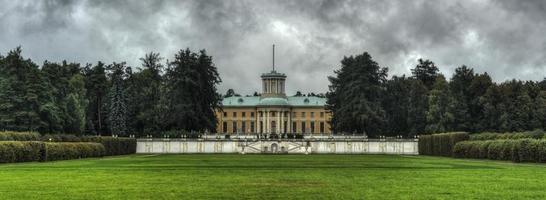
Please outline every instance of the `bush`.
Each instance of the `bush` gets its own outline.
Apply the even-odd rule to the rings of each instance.
[[[3,132],[0,132],[0,141],[39,141],[40,139],[40,134],[35,132],[20,132],[7,131]]]
[[[92,157],[100,157],[104,156],[106,152],[105,148],[102,144],[96,143],[84,142],[70,143],[72,142],[53,143],[45,142],[45,155],[42,159],[42,161],[67,160],[72,159],[76,159]]]
[[[87,137],[83,139],[83,140],[87,142],[93,142],[100,143],[105,147],[106,153],[105,155],[109,156],[116,155],[123,155],[132,154],[136,153],[136,146],[137,144],[136,139],[132,138],[128,138],[106,137]]]
[[[41,138],[42,141],[55,142],[81,142],[83,137],[79,137],[75,135],[65,134],[48,134],[41,136]]]
[[[425,155],[446,156],[451,157],[453,154],[453,149],[456,143],[461,141],[468,140],[469,136],[467,132],[453,132],[451,133],[445,133],[429,135],[423,135],[419,137],[418,148],[420,155]]]
[[[496,140],[501,139],[505,140],[526,139],[524,138],[535,139],[540,139],[545,137],[546,135],[544,131],[539,129],[536,130],[523,132],[505,133],[490,133],[490,132],[475,134],[471,134],[470,136],[470,140]]]
[[[44,147],[42,142],[20,141],[2,141],[0,144],[0,163],[24,162],[36,161],[40,161],[43,155]]]
[[[519,139],[517,140],[497,140],[479,141],[481,140],[473,141],[464,141],[456,144],[453,150],[454,157],[463,158],[485,158],[495,160],[509,160],[513,162],[546,162],[546,140],[528,139]]]

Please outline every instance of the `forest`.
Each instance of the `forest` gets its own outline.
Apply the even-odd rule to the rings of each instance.
[[[364,133],[370,136],[408,136],[455,131],[461,131],[473,133],[480,132],[511,132],[544,129],[546,125],[546,80],[536,81],[509,80],[500,83],[494,82],[487,72],[477,73],[470,67],[464,65],[457,67],[449,81],[443,74],[439,73],[439,68],[430,60],[419,59],[417,64],[411,71],[411,76],[396,76],[388,77],[388,68],[382,67],[372,59],[371,55],[366,52],[362,54],[343,58],[340,69],[336,70],[334,76],[329,77],[330,83],[328,94],[327,109],[334,113],[331,123],[335,132],[340,133]]]
[[[125,136],[134,135],[139,136],[171,130],[202,131],[215,130],[216,120],[214,113],[220,104],[221,98],[215,88],[221,81],[211,56],[207,55],[206,51],[193,52],[188,49],[178,51],[171,60],[166,61],[157,53],[150,52],[140,59],[142,66],[133,68],[128,66],[124,62],[107,64],[100,62],[83,65],[64,61],[60,63],[46,61],[40,66],[30,60],[22,57],[22,49],[19,47],[0,57],[0,130],[19,131],[34,131],[53,134],[60,133],[82,135],[114,135]]]
[[[216,125],[215,110],[219,108],[223,96],[218,93],[217,86],[222,82],[211,57],[203,50],[195,52],[188,49],[178,51],[171,59],[165,59],[159,53],[150,52],[140,59],[141,66],[132,67],[123,62],[86,64],[63,62],[58,63],[45,61],[39,66],[31,60],[22,56],[22,49],[18,47],[0,56],[0,130],[19,131],[34,131],[51,134],[60,133],[82,135],[131,135],[142,136],[174,131],[201,132],[214,132]],[[308,96],[327,96],[327,109],[333,115],[331,122],[335,134],[366,134],[372,137],[385,136],[400,136],[411,137],[415,135],[454,131],[477,132],[509,132],[544,129],[546,125],[546,80],[534,81],[511,80],[497,83],[486,73],[477,73],[470,67],[463,65],[457,68],[449,79],[439,72],[439,68],[431,60],[419,59],[410,76],[388,76],[388,68],[382,67],[366,53],[343,58],[334,76],[328,77],[330,82],[329,90],[324,94],[307,93]],[[236,96],[240,95],[230,89],[225,96]],[[297,95],[306,95],[298,91]],[[254,96],[261,95],[255,91]]]

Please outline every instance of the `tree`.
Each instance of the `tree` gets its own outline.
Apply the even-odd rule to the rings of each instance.
[[[301,91],[296,91],[296,94],[293,96],[298,97],[304,96]]]
[[[453,123],[453,114],[450,113],[450,108],[448,107],[452,105],[452,98],[449,90],[449,86],[444,76],[440,74],[437,76],[436,81],[428,97],[428,110],[426,113],[426,118],[427,124],[425,128],[425,132],[430,133],[438,133],[443,132],[450,131]]]
[[[161,96],[161,90],[163,79],[161,74],[164,69],[163,65],[160,63],[163,58],[158,53],[150,52],[140,59],[142,64],[142,68],[138,68],[139,71],[135,73],[127,73],[128,77],[126,81],[127,86],[126,93],[129,104],[127,105],[128,109],[128,130],[137,135],[143,135],[151,133],[155,131],[164,130],[161,126],[161,122],[160,118],[161,114],[159,110],[159,104]]]
[[[232,89],[228,89],[225,95],[224,94],[224,98],[231,97],[235,97],[233,96],[239,97],[242,95],[235,93],[236,92]]]
[[[67,106],[66,104],[67,118],[66,133],[81,134],[85,131],[86,117],[86,112],[88,104],[88,101],[85,97],[86,92],[84,79],[82,75],[76,74],[70,79],[68,84],[70,89],[69,94],[67,97]]]
[[[85,84],[87,93],[87,97],[89,104],[87,111],[87,119],[94,124],[92,125],[88,124],[86,129],[90,132],[92,130],[96,131],[99,135],[103,133],[108,133],[109,129],[105,123],[107,117],[108,107],[106,106],[108,101],[108,94],[110,82],[107,78],[105,64],[99,61],[95,66],[87,65],[84,69]]]
[[[170,62],[166,71],[165,80],[166,85],[165,94],[165,103],[170,110],[166,113],[167,118],[165,121],[167,129],[172,130],[201,131],[216,131],[216,123],[215,110],[219,108],[221,99],[221,95],[217,93],[216,85],[221,82],[219,76],[210,56],[203,50],[198,53],[194,53],[188,49],[180,50],[175,56],[174,61]]]
[[[427,88],[429,90],[430,90],[435,82],[436,78],[438,74],[439,70],[433,62],[429,60],[418,59],[418,63],[412,71],[413,78],[420,80]]]
[[[329,77],[330,83],[330,89],[327,95],[327,103],[326,108],[332,112],[331,124],[335,132],[364,133],[373,136],[377,136],[381,134],[385,123],[385,112],[381,105],[382,96],[385,90],[384,85],[387,75],[387,68],[381,68],[371,57],[367,52],[360,55],[345,57],[341,62],[341,69],[335,71],[335,77]]]
[[[451,93],[453,94],[454,100],[452,110],[451,112],[453,113],[455,121],[455,125],[454,130],[459,131],[473,131],[473,121],[475,120],[476,114],[471,113],[470,106],[473,99],[478,97],[472,96],[470,91],[472,82],[475,76],[473,70],[464,65],[460,67],[455,69],[455,73],[451,79],[450,86]]]
[[[421,80],[415,79],[411,79],[410,86],[409,100],[408,111],[408,120],[407,118],[408,123],[409,135],[412,136],[425,133],[426,121],[427,102],[428,102],[427,96],[427,92],[428,92],[426,87]]]
[[[28,131],[46,131],[48,127],[47,122],[44,116],[52,116],[56,114],[52,108],[52,96],[50,87],[36,64],[29,59],[22,58],[22,51],[20,47],[9,52],[7,56],[3,58],[0,64],[0,96],[0,121],[3,130]]]
[[[126,68],[125,63],[115,63],[109,66],[112,71],[111,78],[112,82],[112,86],[109,93],[110,107],[109,118],[111,133],[117,135],[126,136],[127,134],[126,130],[127,130],[126,122],[127,118],[127,110],[125,90],[124,80],[125,76],[125,70]]]
[[[383,103],[383,107],[386,113],[387,123],[388,124],[386,134],[390,136],[404,135],[408,135],[408,113],[409,97],[411,80],[410,80],[404,76],[400,77],[396,76],[393,76],[392,79],[387,81],[385,85],[386,89],[386,93],[384,98],[382,102]]]

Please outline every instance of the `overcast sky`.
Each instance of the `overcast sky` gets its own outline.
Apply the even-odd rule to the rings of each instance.
[[[261,89],[259,75],[271,69],[271,45],[276,43],[276,66],[279,71],[287,74],[287,92],[292,95],[297,89],[306,92],[326,92],[328,84],[327,76],[333,74],[343,56],[358,54],[367,51],[381,66],[388,67],[390,75],[408,74],[419,58],[430,59],[438,65],[442,73],[450,77],[454,68],[464,64],[474,68],[477,73],[487,71],[496,82],[512,79],[542,80],[546,71],[546,1],[541,0],[531,1],[514,0],[500,1],[454,1],[450,0],[436,1],[401,0],[397,1],[265,1],[209,1],[205,0],[187,1],[113,1],[72,1],[0,0],[0,54],[4,55],[10,50],[21,44],[24,56],[40,64],[45,60],[54,61],[65,60],[82,63],[95,63],[100,60],[108,63],[125,61],[134,68],[140,66],[138,58],[150,51],[160,52],[165,59],[171,59],[176,51],[188,47],[193,50],[206,49],[213,58],[223,81],[219,88],[222,93],[230,87],[242,94],[248,94]]]

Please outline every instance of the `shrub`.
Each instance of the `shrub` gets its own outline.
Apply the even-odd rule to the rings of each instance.
[[[0,163],[24,162],[36,161],[40,161],[43,154],[44,147],[42,142],[23,141],[2,141],[0,144]]]
[[[105,147],[106,153],[105,155],[109,156],[116,155],[123,155],[132,154],[136,153],[136,143],[137,145],[136,139],[132,138],[128,138],[106,137],[88,137],[83,139],[84,141],[89,142],[93,142],[100,143]]]
[[[3,132],[0,132],[0,141],[36,141],[40,140],[40,134],[35,132],[20,132],[7,131]]]
[[[83,142],[73,143],[69,142],[55,143],[45,142],[45,155],[42,159],[42,161],[64,160],[85,158],[92,157],[100,157],[105,155],[105,147],[101,144],[97,143]]]
[[[461,141],[468,140],[469,136],[467,132],[453,132],[451,133],[445,133],[429,135],[423,135],[419,137],[418,148],[419,154],[424,155],[449,156],[453,156],[453,149],[456,143]]]
[[[41,138],[42,141],[56,142],[80,142],[82,141],[82,137],[79,137],[75,135],[65,134],[48,134],[41,136]]]
[[[478,140],[474,141],[463,141],[456,144],[453,150],[454,157],[463,158],[486,158],[494,160],[509,160],[515,162],[546,162],[546,140],[530,139],[519,139],[517,140],[494,140],[482,141]]]
[[[500,139],[505,140],[526,139],[524,138],[535,139],[540,139],[546,136],[545,132],[542,130],[538,129],[536,130],[523,132],[505,133],[490,133],[490,132],[475,134],[471,134],[470,136],[470,140],[496,140]]]

